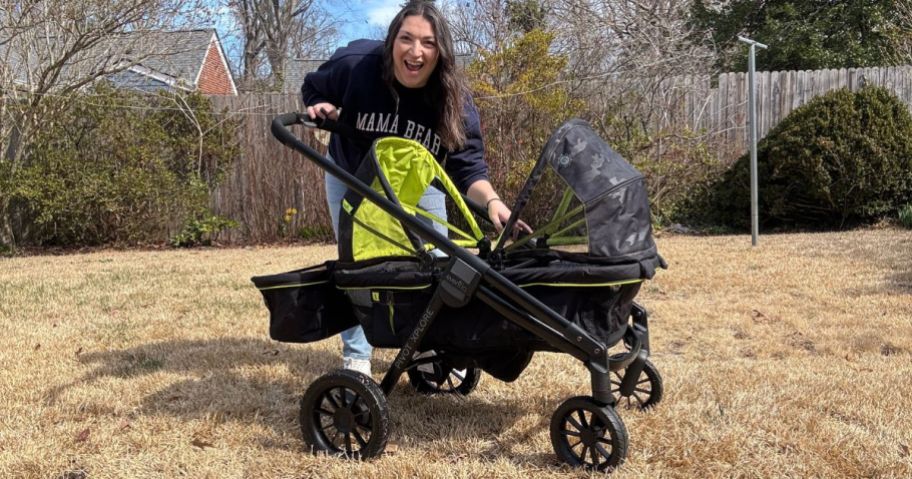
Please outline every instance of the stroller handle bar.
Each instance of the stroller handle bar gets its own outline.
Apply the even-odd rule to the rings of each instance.
[[[556,334],[546,334],[544,339],[557,348],[585,362],[593,373],[623,368],[640,353],[643,344],[637,336],[633,338],[630,350],[621,358],[609,359],[606,345],[592,337],[588,332],[564,318],[549,307],[505,278],[479,257],[460,247],[428,225],[408,213],[345,170],[304,143],[286,127],[297,124],[312,124],[305,114],[293,112],[277,115],[271,123],[271,132],[281,143],[303,154],[327,173],[333,175],[350,189],[401,222],[406,227],[422,239],[433,244],[452,258],[457,258],[480,274],[482,282],[511,301],[533,318],[540,321]],[[338,127],[338,121],[328,125],[323,121],[318,127]]]
[[[281,118],[287,115],[297,115],[298,118],[293,121],[291,117],[283,118],[283,121],[292,121],[293,123],[282,123],[285,125],[293,124],[295,122],[302,124],[307,128],[320,129],[332,133],[338,134],[353,142],[363,149],[368,149],[371,145],[370,139],[362,133],[345,123],[325,117],[318,117],[311,120],[306,114],[298,113],[287,113],[278,117]],[[490,219],[487,214],[487,209],[470,198],[465,194],[461,194],[462,198],[469,208],[484,221],[490,223]]]

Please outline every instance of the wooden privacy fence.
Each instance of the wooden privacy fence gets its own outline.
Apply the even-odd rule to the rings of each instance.
[[[322,170],[299,153],[279,143],[273,136],[270,130],[272,120],[277,114],[301,110],[299,95],[284,94],[247,94],[234,97],[210,97],[214,108],[223,115],[236,117],[240,123],[238,134],[240,153],[228,175],[213,196],[212,205],[214,213],[237,220],[241,226],[224,234],[219,239],[233,243],[264,242],[311,236],[321,239],[332,239],[332,234],[325,198]],[[292,130],[308,144],[322,153],[326,150],[303,126],[292,126]],[[288,215],[289,209],[293,209],[294,214]]]
[[[721,158],[730,159],[747,151],[748,143],[748,73],[726,73],[718,76],[717,86],[712,87],[710,75],[677,77],[661,82],[660,87],[670,104],[661,117],[660,126],[685,124],[694,131],[704,132],[716,147]],[[875,85],[887,88],[908,105],[912,105],[912,66],[838,69],[807,71],[761,72],[755,73],[756,89],[758,138],[762,138],[792,111],[816,97],[830,91],[846,87],[854,91],[866,85]]]
[[[237,117],[241,123],[238,137],[241,153],[229,175],[216,192],[212,201],[214,213],[238,220],[242,226],[222,237],[225,241],[238,243],[271,241],[306,236],[322,239],[332,238],[324,191],[322,171],[302,156],[276,141],[270,132],[271,119],[277,114],[302,109],[298,94],[245,94],[235,97],[211,97],[214,108],[225,115]],[[748,82],[747,73],[728,73],[718,76],[716,87],[709,75],[673,77],[648,87],[654,93],[647,112],[655,121],[654,128],[676,131],[683,125],[701,134],[720,159],[727,162],[747,151]],[[912,105],[912,66],[894,67],[756,73],[757,88],[758,137],[762,138],[780,121],[795,109],[821,94],[844,87],[856,90],[865,84],[887,87],[908,105]],[[326,149],[301,127],[293,127],[293,131],[322,153]],[[286,223],[286,212],[292,207],[296,212]],[[599,94],[609,96],[612,90],[605,88]]]

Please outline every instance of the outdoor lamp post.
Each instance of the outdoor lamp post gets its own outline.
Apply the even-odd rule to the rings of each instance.
[[[750,46],[748,63],[749,85],[749,119],[750,141],[750,160],[751,206],[752,246],[757,246],[759,230],[757,160],[757,132],[755,86],[755,48],[759,47],[767,50],[768,46],[741,36],[737,36],[739,41],[746,43]]]

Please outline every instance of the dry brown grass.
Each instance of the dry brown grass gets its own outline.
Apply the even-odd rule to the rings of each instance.
[[[390,399],[393,422],[392,451],[372,462],[357,463],[306,454],[297,427],[297,399],[311,380],[339,364],[337,338],[306,346],[270,342],[266,330],[266,311],[249,276],[291,269],[332,256],[332,246],[153,252],[99,252],[79,255],[26,257],[0,260],[0,365],[0,476],[5,477],[244,477],[579,477],[587,474],[557,465],[548,437],[548,420],[559,403],[569,396],[589,393],[585,368],[566,355],[538,354],[520,380],[506,385],[486,376],[476,392],[466,398],[427,398],[413,393],[403,381]],[[912,232],[879,228],[842,234],[765,235],[753,250],[748,237],[659,237],[658,244],[671,266],[645,288],[639,299],[651,312],[654,359],[665,379],[666,400],[653,412],[620,411],[632,437],[629,460],[613,477],[910,477],[912,467]],[[376,369],[384,368],[396,351],[383,350]]]

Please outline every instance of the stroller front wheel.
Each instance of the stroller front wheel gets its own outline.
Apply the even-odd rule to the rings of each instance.
[[[626,370],[611,371],[611,380],[612,384],[611,391],[618,401],[618,406],[625,402],[628,409],[633,408],[637,408],[641,410],[647,410],[657,405],[662,399],[664,390],[662,378],[654,364],[650,361],[646,360],[642,370],[630,395],[623,397],[620,392]]]
[[[573,466],[600,471],[610,471],[617,467],[626,459],[629,440],[627,429],[613,407],[600,405],[594,398],[586,396],[569,398],[553,414],[550,427],[550,434],[553,447],[559,459]]]
[[[379,456],[384,450],[390,435],[389,407],[385,396],[379,385],[366,375],[352,370],[337,370],[320,377],[312,383],[303,396],[300,409],[300,423],[304,441],[313,447],[313,451],[355,459],[367,459]]]

